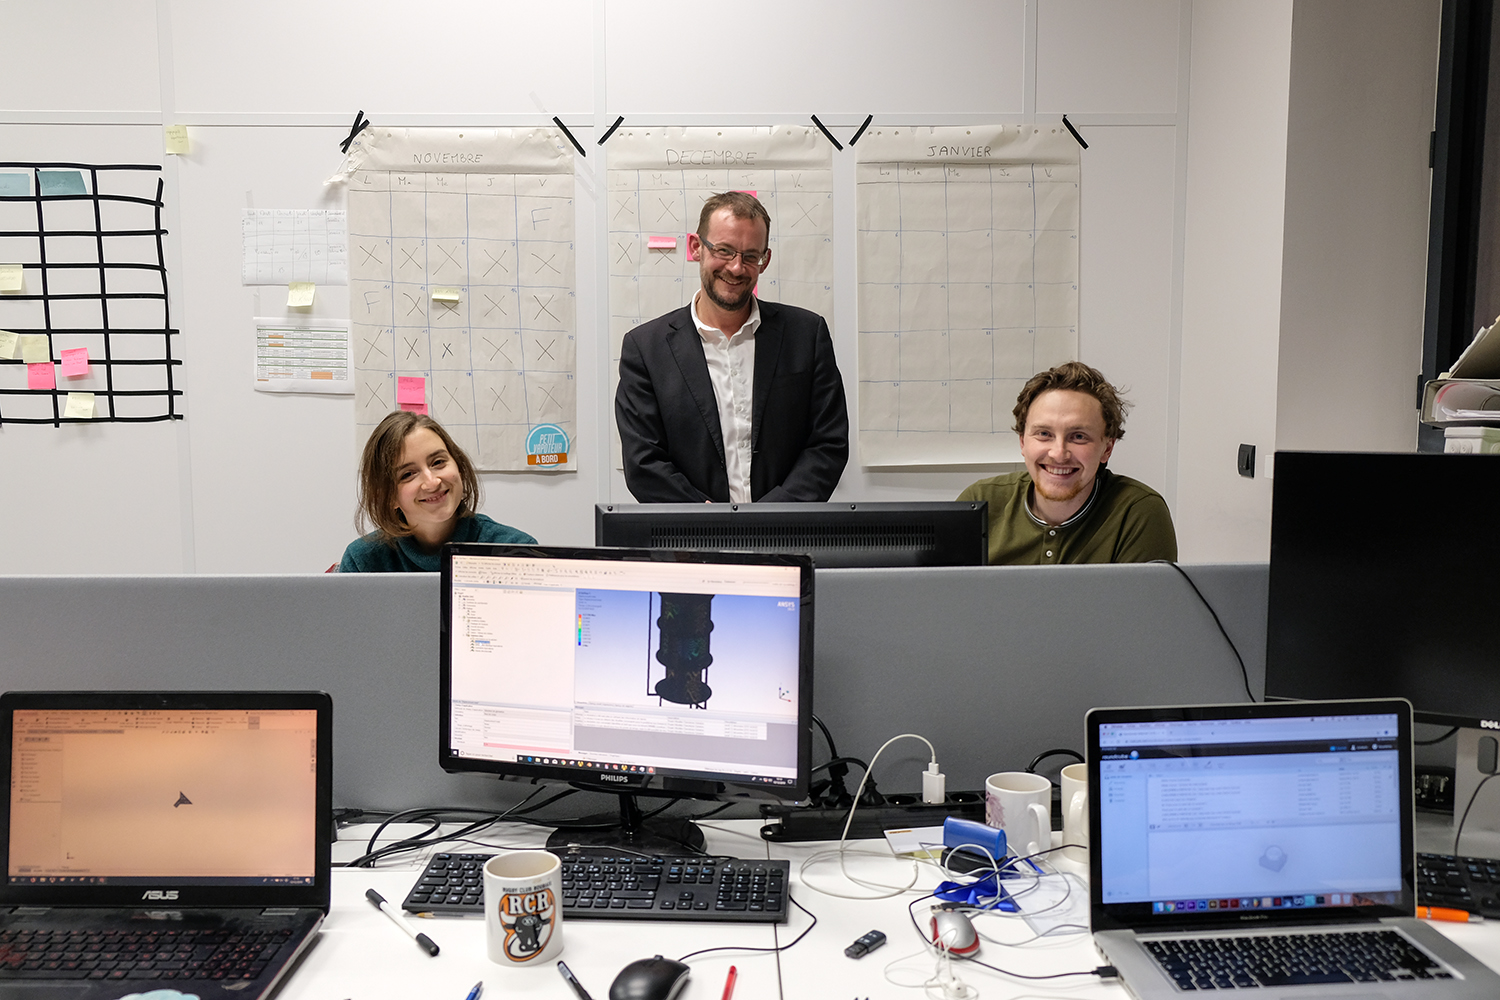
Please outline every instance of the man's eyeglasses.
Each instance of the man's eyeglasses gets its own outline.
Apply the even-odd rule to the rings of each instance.
[[[728,264],[738,256],[747,267],[759,269],[770,260],[770,250],[751,250],[737,251],[731,248],[723,246],[718,246],[699,236],[700,243],[708,254],[717,260]]]

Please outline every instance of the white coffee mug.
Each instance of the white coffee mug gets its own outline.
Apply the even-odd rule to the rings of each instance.
[[[1018,857],[1036,854],[1051,847],[1051,783],[1046,778],[1027,772],[999,772],[986,778],[986,824],[1004,830],[1009,851]]]
[[[557,856],[545,851],[525,850],[497,854],[484,865],[484,902],[488,956],[494,963],[513,967],[542,965],[557,958],[563,950],[561,886],[561,862]]]
[[[1068,859],[1082,863],[1087,863],[1090,827],[1088,797],[1087,764],[1075,763],[1062,768],[1060,775],[1063,828],[1063,843],[1069,846],[1062,852]]]

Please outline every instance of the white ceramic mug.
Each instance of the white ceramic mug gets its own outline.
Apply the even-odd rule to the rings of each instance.
[[[1028,772],[999,772],[986,778],[986,824],[1004,830],[1009,852],[1017,856],[1032,855],[1051,847],[1051,784],[1048,779]]]
[[[563,950],[561,883],[561,862],[557,856],[545,851],[527,850],[502,853],[491,858],[484,866],[484,902],[488,956],[496,964],[514,967],[542,965],[557,958]]]
[[[1075,763],[1062,768],[1060,776],[1063,825],[1063,843],[1069,845],[1062,853],[1071,860],[1087,864],[1090,827],[1088,793],[1087,764]]]

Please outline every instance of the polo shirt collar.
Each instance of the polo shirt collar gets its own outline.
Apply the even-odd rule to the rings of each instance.
[[[1035,525],[1042,527],[1051,527],[1064,528],[1072,526],[1084,519],[1092,509],[1101,493],[1105,482],[1109,475],[1107,467],[1101,465],[1096,476],[1089,498],[1075,514],[1063,522],[1053,526],[1037,516],[1032,507],[1032,500],[1035,487],[1034,481],[1028,486],[1025,505],[1026,512]]]

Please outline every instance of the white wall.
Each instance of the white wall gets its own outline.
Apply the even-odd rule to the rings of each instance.
[[[1421,365],[1430,175],[1428,160],[1436,86],[1436,62],[1416,56],[1437,50],[1441,0],[1323,0],[1298,5],[1293,18],[1281,324],[1275,440],[1279,449],[1412,451],[1416,442],[1417,378]]]
[[[0,426],[0,521],[16,527],[0,550],[0,572],[291,572],[326,568],[353,535],[353,417],[348,399],[265,395],[250,388],[254,316],[282,314],[278,291],[239,285],[238,214],[243,207],[329,207],[339,196],[324,186],[356,108],[383,125],[526,125],[546,123],[537,103],[566,120],[591,153],[578,169],[602,189],[604,158],[592,141],[619,113],[635,124],[723,125],[804,123],[813,112],[845,139],[864,118],[915,125],[1021,121],[1067,113],[1091,145],[1083,154],[1081,356],[1129,389],[1136,406],[1111,466],[1162,488],[1178,520],[1183,559],[1265,558],[1268,484],[1233,475],[1234,444],[1275,441],[1292,0],[835,0],[767,0],[731,31],[690,0],[443,0],[423,7],[351,0],[230,5],[202,0],[7,0],[0,45],[0,145],[5,158],[164,162],[174,314],[181,328],[185,422],[173,425]],[[604,264],[593,251],[605,227],[587,194],[578,198],[579,471],[571,474],[486,476],[487,512],[555,544],[591,542],[593,503],[630,499],[604,445],[611,430]],[[948,499],[992,468],[866,469],[850,464],[837,498]],[[852,403],[856,380],[854,258],[839,256],[833,334]],[[194,150],[183,159],[161,155],[160,124],[188,123]],[[853,247],[853,197],[835,202],[836,241]],[[342,287],[321,288],[315,315],[347,316]],[[835,180],[853,195],[853,152],[835,154]],[[23,485],[41,469],[51,471],[40,503]]]

